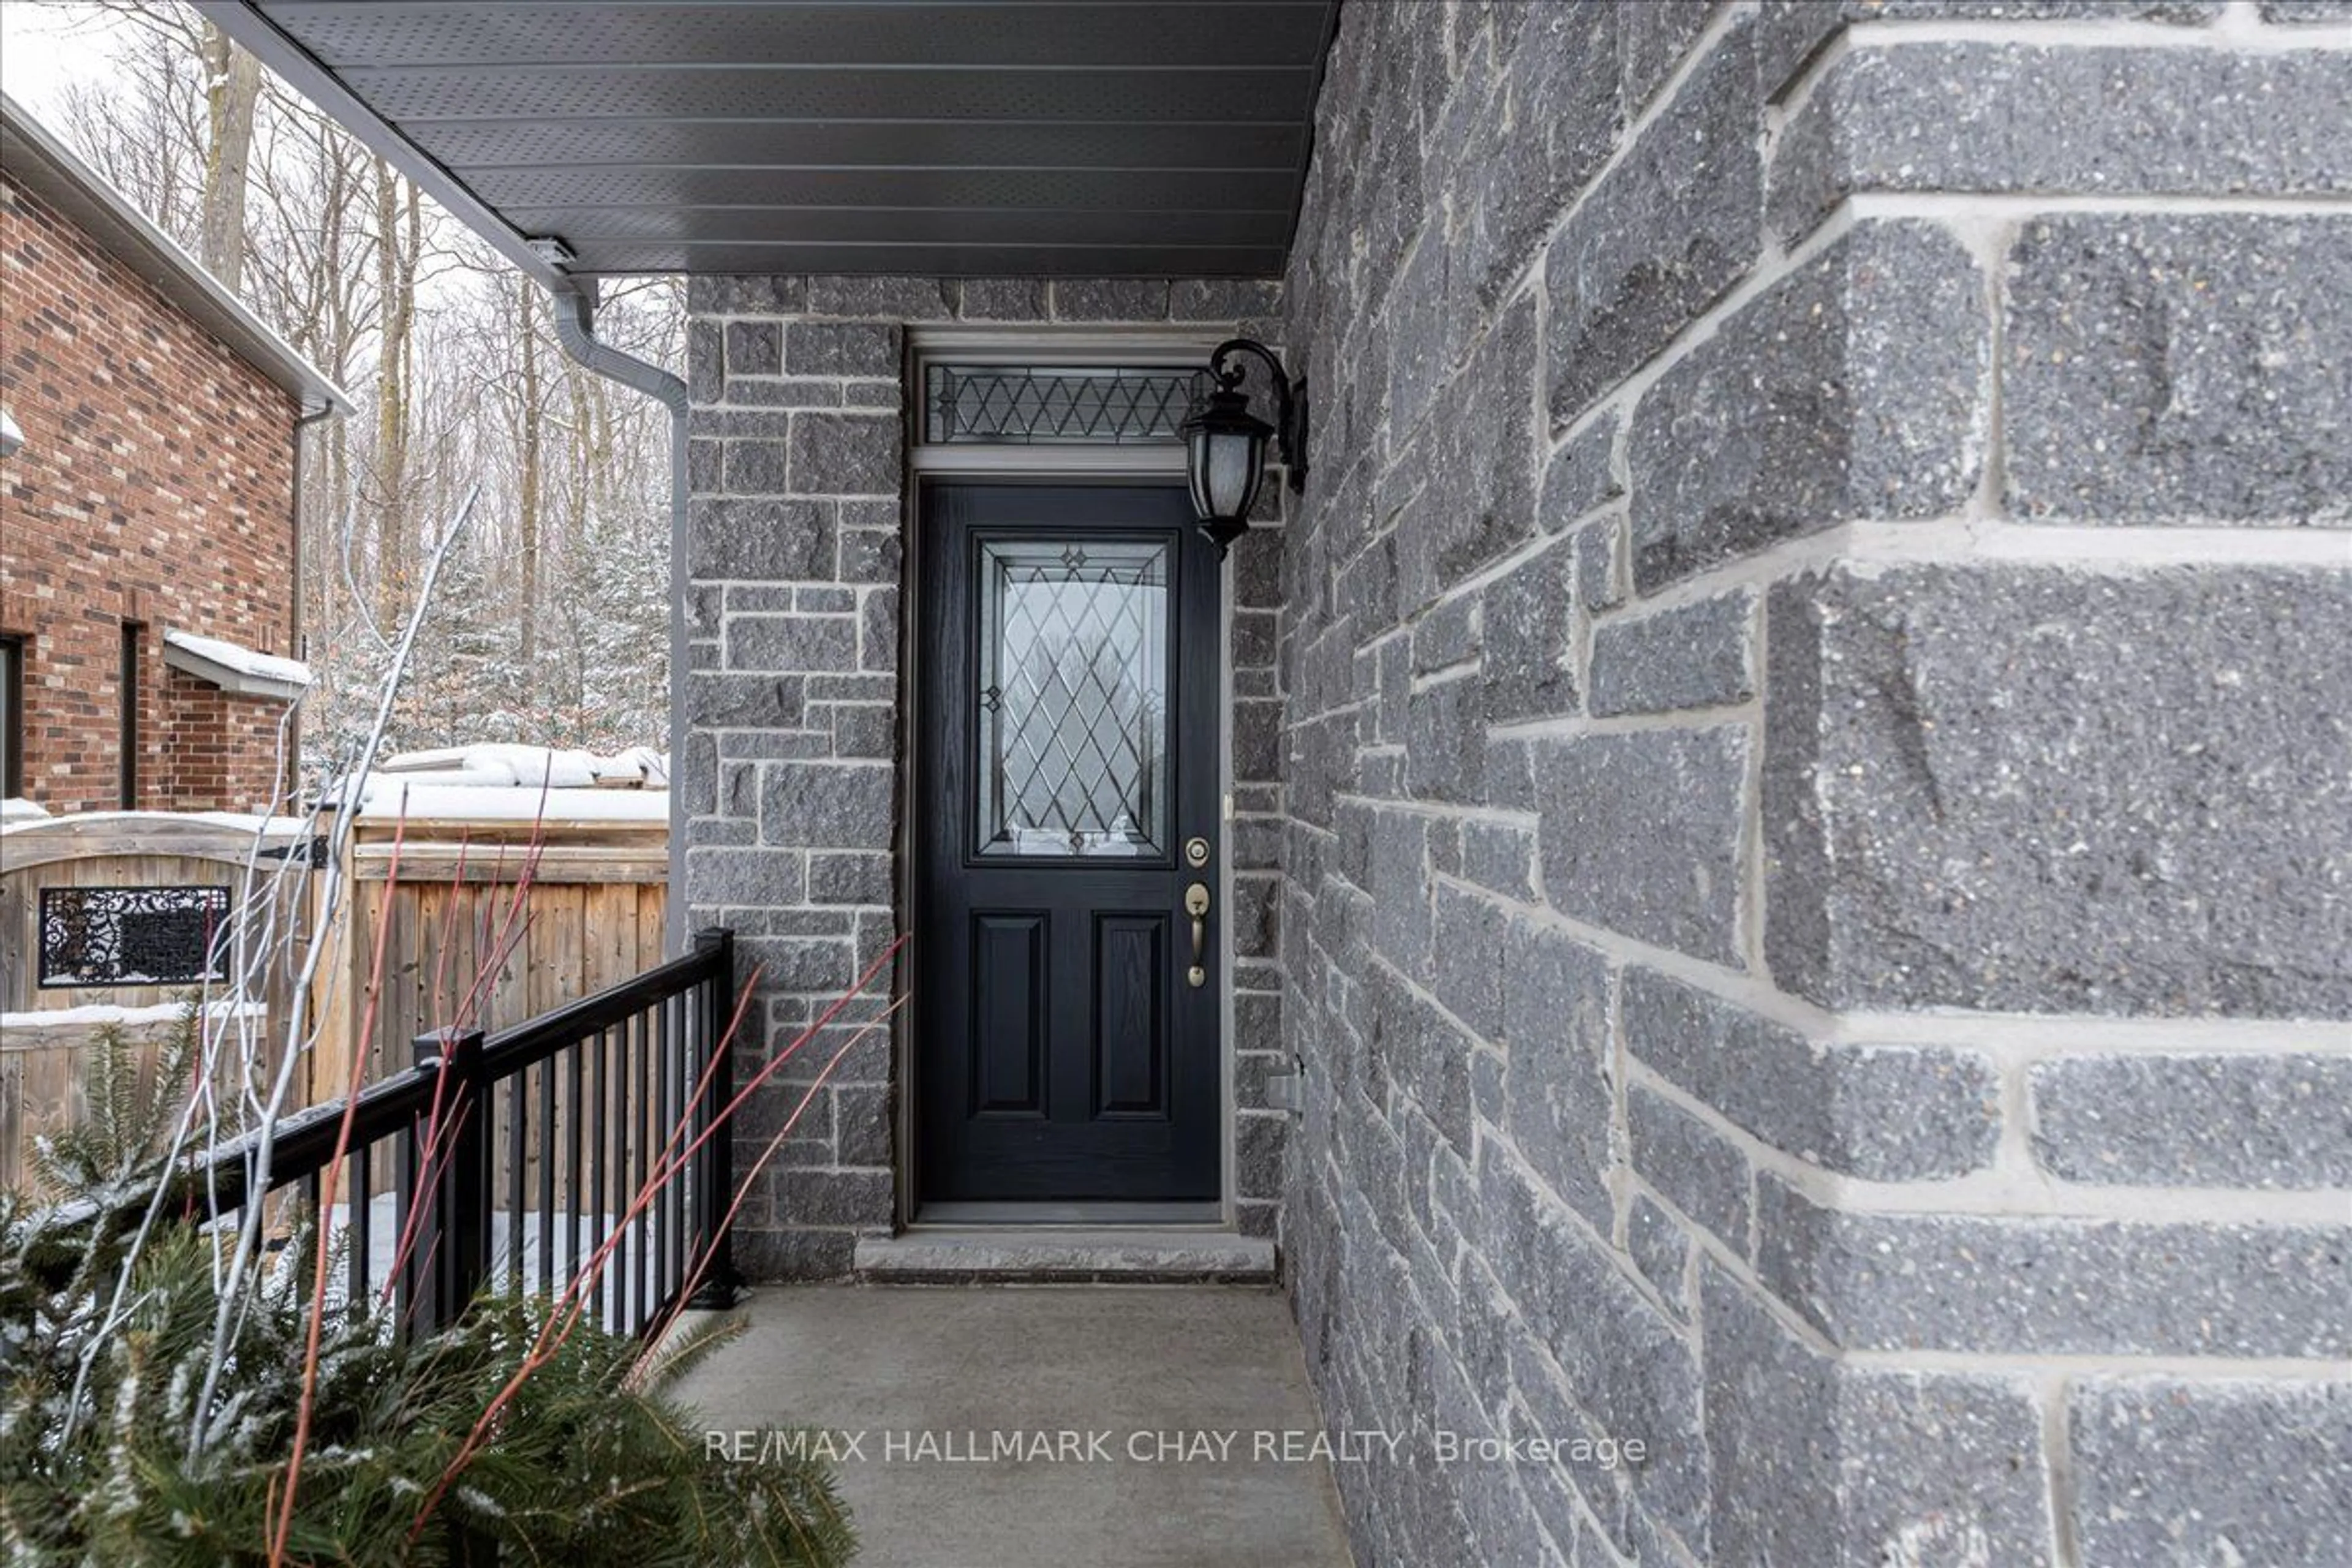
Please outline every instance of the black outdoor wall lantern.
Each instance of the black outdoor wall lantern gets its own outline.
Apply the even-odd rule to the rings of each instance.
[[[1274,353],[1255,339],[1238,338],[1221,343],[1211,355],[1209,370],[1219,385],[1182,424],[1191,498],[1203,534],[1215,545],[1221,558],[1244,531],[1262,484],[1267,439],[1274,437],[1292,489],[1302,489],[1307,471],[1307,399],[1304,379],[1292,383]],[[1250,411],[1250,398],[1239,389],[1247,373],[1235,355],[1253,354],[1266,366],[1276,400],[1276,425],[1271,426]]]

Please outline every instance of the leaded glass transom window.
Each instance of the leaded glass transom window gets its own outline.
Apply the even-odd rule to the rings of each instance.
[[[1169,555],[1165,542],[1070,538],[1048,540],[987,540],[979,545],[980,649],[978,693],[980,848],[982,855],[1160,857],[1167,841]]]
[[[924,440],[930,445],[1054,444],[1177,445],[1180,427],[1192,407],[1213,384],[1208,371],[1198,367],[1099,367],[934,364],[926,368]]]

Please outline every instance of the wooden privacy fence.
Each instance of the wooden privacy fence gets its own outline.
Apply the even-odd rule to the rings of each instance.
[[[668,844],[665,793],[628,792],[635,814],[614,816],[613,791],[550,791],[537,818],[489,814],[475,804],[470,816],[413,809],[405,816],[362,815],[346,847],[347,916],[337,933],[337,985],[321,998],[316,1073],[344,1065],[364,1032],[369,1043],[371,1081],[406,1069],[411,1040],[432,1030],[501,1030],[650,971],[664,962]],[[373,1029],[368,1031],[366,996],[383,947]],[[313,1098],[339,1096],[345,1086],[314,1077]],[[540,792],[517,789],[520,807],[538,808]]]
[[[429,789],[402,816],[362,810],[352,822],[342,853],[343,892],[299,1036],[313,1042],[297,1071],[289,1110],[343,1095],[353,1049],[367,1042],[367,1083],[407,1072],[414,1038],[441,1029],[495,1033],[623,984],[663,963],[667,861],[667,793],[655,790],[447,791],[453,808],[436,810]],[[11,827],[0,841],[0,993],[9,1021],[0,1038],[0,1184],[23,1184],[33,1139],[81,1122],[95,1028],[110,1019],[142,1039],[141,1070],[152,1075],[160,1037],[192,983],[135,983],[138,947],[268,900],[284,939],[242,995],[209,986],[210,1005],[230,1009],[275,1068],[288,1037],[294,974],[304,959],[325,874],[326,823],[160,814],[100,814]],[[48,961],[59,955],[92,966],[130,953],[133,969],[68,971]]]

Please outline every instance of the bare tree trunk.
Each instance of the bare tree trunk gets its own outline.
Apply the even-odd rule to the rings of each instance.
[[[520,567],[520,661],[528,688],[536,687],[541,540],[542,451],[542,414],[535,303],[536,290],[529,279],[517,276],[521,363],[521,406],[520,412],[520,470],[518,507]]]
[[[381,325],[376,381],[375,472],[378,516],[378,608],[384,625],[397,624],[407,604],[407,564],[410,547],[407,484],[408,390],[419,228],[416,192],[410,187],[404,233],[401,180],[381,156],[375,162],[378,290]]]
[[[207,138],[201,211],[200,251],[203,264],[232,294],[242,291],[247,181],[261,73],[257,59],[209,20],[203,27],[202,47],[207,109]]]

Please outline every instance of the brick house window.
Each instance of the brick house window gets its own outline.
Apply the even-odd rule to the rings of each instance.
[[[121,627],[119,686],[121,700],[120,805],[122,810],[136,810],[139,797],[139,763],[141,692],[140,668],[144,626],[140,623],[125,621]]]
[[[0,637],[0,797],[14,798],[23,795],[23,753],[25,729],[23,693],[24,639],[20,637]]]

